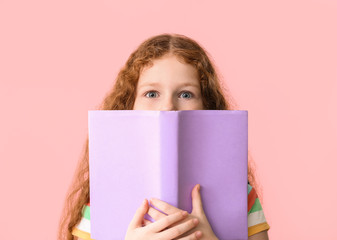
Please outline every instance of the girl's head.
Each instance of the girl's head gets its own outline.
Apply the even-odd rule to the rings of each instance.
[[[230,95],[225,87],[224,83],[220,84],[220,81],[214,67],[204,49],[195,41],[185,36],[176,34],[162,34],[150,38],[146,40],[131,54],[123,68],[120,70],[113,88],[108,93],[98,110],[197,110],[201,109],[210,110],[232,110],[236,109],[235,104]],[[73,181],[68,191],[68,195],[65,203],[59,229],[59,239],[73,239],[71,232],[73,227],[77,225],[81,219],[83,206],[90,202],[89,177],[89,163],[88,136],[87,136],[81,158],[77,167]],[[255,179],[252,165],[252,161],[248,154],[248,178],[250,183],[259,192]],[[262,195],[258,196],[262,201]]]
[[[150,38],[146,40],[131,54],[123,68],[120,70],[113,88],[107,95],[100,108],[103,110],[130,110],[134,109],[145,110],[192,110],[197,109],[220,110],[228,110],[234,108],[234,102],[230,98],[229,94],[224,97],[227,90],[221,88],[220,82],[214,66],[211,62],[205,50],[195,41],[185,36],[176,34],[162,34]],[[196,87],[184,86],[184,83],[190,83]],[[151,83],[156,83],[157,85],[143,87]],[[194,91],[198,96],[191,96]],[[147,92],[154,89],[156,91]]]
[[[135,97],[135,101],[133,107],[134,110],[159,110],[163,111],[182,110],[200,110],[204,109],[201,93],[198,75],[196,69],[192,66],[183,62],[180,62],[176,56],[172,55],[165,55],[164,57],[153,61],[153,65],[142,70],[139,77]]]

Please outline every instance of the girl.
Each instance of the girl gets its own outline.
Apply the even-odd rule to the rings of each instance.
[[[220,81],[213,65],[205,51],[197,42],[185,36],[176,34],[162,34],[150,38],[143,42],[130,56],[125,65],[118,74],[114,87],[107,95],[99,109],[104,110],[159,110],[163,111],[178,110],[235,110],[236,106],[225,88],[221,88]],[[166,215],[150,206],[146,198],[136,212],[127,229],[125,229],[125,240],[152,239],[205,239],[209,240],[218,239],[211,227],[203,210],[199,183],[191,190],[193,211],[188,213],[158,199],[151,199],[151,204],[166,213]],[[74,181],[69,190],[59,228],[58,238],[70,240],[77,239],[90,239],[90,211],[89,178],[88,137],[87,137],[82,159],[77,168]],[[249,240],[257,239],[262,240],[268,239],[267,231],[270,227],[266,221],[257,192],[258,187],[252,166],[253,162],[249,154],[248,171],[248,232]],[[146,212],[155,220],[154,224],[143,218]]]

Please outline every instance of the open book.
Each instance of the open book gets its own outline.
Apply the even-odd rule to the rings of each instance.
[[[137,209],[145,198],[155,197],[190,213],[192,209],[191,192],[194,185],[201,183],[201,195],[205,212],[215,234],[222,240],[248,240],[247,211],[247,195],[248,125],[248,110],[196,110],[174,111],[120,110],[93,110],[88,112],[89,134],[89,149],[91,228],[91,237],[96,240],[117,239],[124,239],[127,228]]]

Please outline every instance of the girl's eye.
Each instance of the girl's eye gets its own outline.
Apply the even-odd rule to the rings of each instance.
[[[182,96],[183,96],[191,96],[187,98],[192,98],[193,94],[190,92],[187,91],[185,92],[183,92]],[[186,95],[185,93],[186,93],[188,94]]]
[[[151,99],[153,95],[154,96],[153,92],[154,93],[158,93],[155,91],[150,91],[146,93],[145,96],[148,96],[149,93],[152,93],[150,94],[151,98],[150,96]]]
[[[184,92],[180,92],[183,93],[180,95],[184,97],[182,98],[186,98],[189,99],[193,97],[193,94],[191,92],[187,91],[182,91]],[[149,91],[145,93],[145,97],[146,96],[148,97],[151,98],[155,97],[156,93],[159,93],[156,91]]]

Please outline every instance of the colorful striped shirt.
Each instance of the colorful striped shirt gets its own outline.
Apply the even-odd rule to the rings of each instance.
[[[248,236],[253,235],[262,231],[269,230],[270,227],[265,218],[261,204],[256,192],[254,188],[248,183]],[[90,203],[83,206],[82,217],[79,223],[74,227],[71,234],[85,240],[93,240],[90,235],[91,231],[90,224]]]

